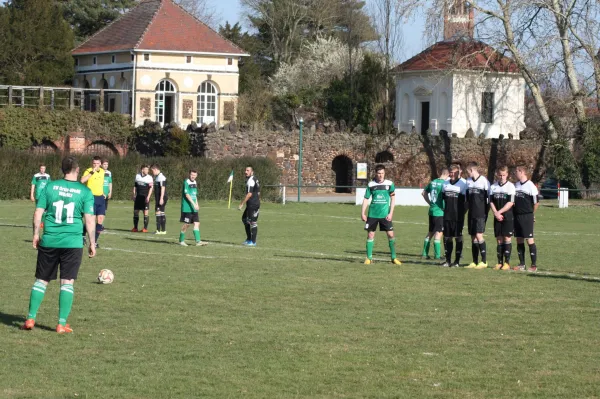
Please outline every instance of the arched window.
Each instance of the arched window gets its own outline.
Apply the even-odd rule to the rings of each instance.
[[[176,89],[171,81],[164,79],[159,82],[155,89],[155,121],[160,123],[162,125],[167,124],[173,121],[175,113],[174,111],[176,104]]]
[[[197,105],[197,123],[202,124],[206,123],[209,124],[213,122],[217,123],[217,89],[212,83],[205,81],[200,86],[198,90]]]

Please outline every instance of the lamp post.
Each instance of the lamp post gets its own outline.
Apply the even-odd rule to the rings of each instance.
[[[303,120],[302,116],[299,120],[299,152],[298,175],[298,195],[297,200],[299,204],[301,197],[302,174],[303,147]]]

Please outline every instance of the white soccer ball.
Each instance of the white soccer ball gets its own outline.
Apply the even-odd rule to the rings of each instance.
[[[113,282],[114,280],[114,274],[111,270],[107,269],[102,269],[99,273],[97,279],[97,281],[101,284],[109,284]]]

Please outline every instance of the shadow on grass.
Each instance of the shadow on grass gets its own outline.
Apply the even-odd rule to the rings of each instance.
[[[126,237],[122,237],[127,240],[139,242],[140,241],[153,243],[157,244],[174,245],[178,244],[177,242],[161,241],[163,240],[154,239],[140,238]]]
[[[582,281],[594,283],[600,283],[600,277],[584,276],[577,275],[561,274],[532,274],[534,273],[528,275],[528,277],[539,278],[543,278],[560,279],[565,280]]]
[[[286,258],[293,259],[301,259],[306,260],[306,259],[318,261],[321,260],[332,261],[346,263],[351,263],[358,264],[362,263],[361,260],[352,258],[345,258],[323,257],[310,256],[294,255],[274,255],[274,257]]]
[[[33,227],[29,226],[21,225],[12,224],[0,223],[0,227],[4,227],[21,228],[30,229]]]
[[[409,253],[397,252],[397,255],[401,257],[416,257],[420,258],[420,255],[412,254],[414,253]],[[373,251],[373,255],[376,256],[390,256],[390,252],[388,251]],[[350,250],[348,251],[343,251],[346,253],[350,254],[365,255],[366,251],[365,250],[359,251]]]
[[[18,315],[7,314],[0,311],[0,323],[1,323],[13,328],[20,329],[22,325],[23,325],[25,321],[25,317]],[[55,329],[45,325],[35,324],[35,328],[48,331],[55,331]]]

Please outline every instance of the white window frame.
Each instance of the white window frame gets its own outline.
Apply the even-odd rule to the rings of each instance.
[[[197,104],[197,123],[201,125],[205,123],[209,124],[213,122],[217,124],[219,115],[218,111],[219,99],[219,95],[217,87],[211,82],[209,80],[202,82],[198,89]]]
[[[159,123],[164,126],[165,98],[167,94],[173,94],[174,99],[173,104],[173,121],[177,121],[177,100],[178,102],[177,94],[177,90],[173,82],[167,79],[162,79],[157,85],[155,89],[155,121]]]

